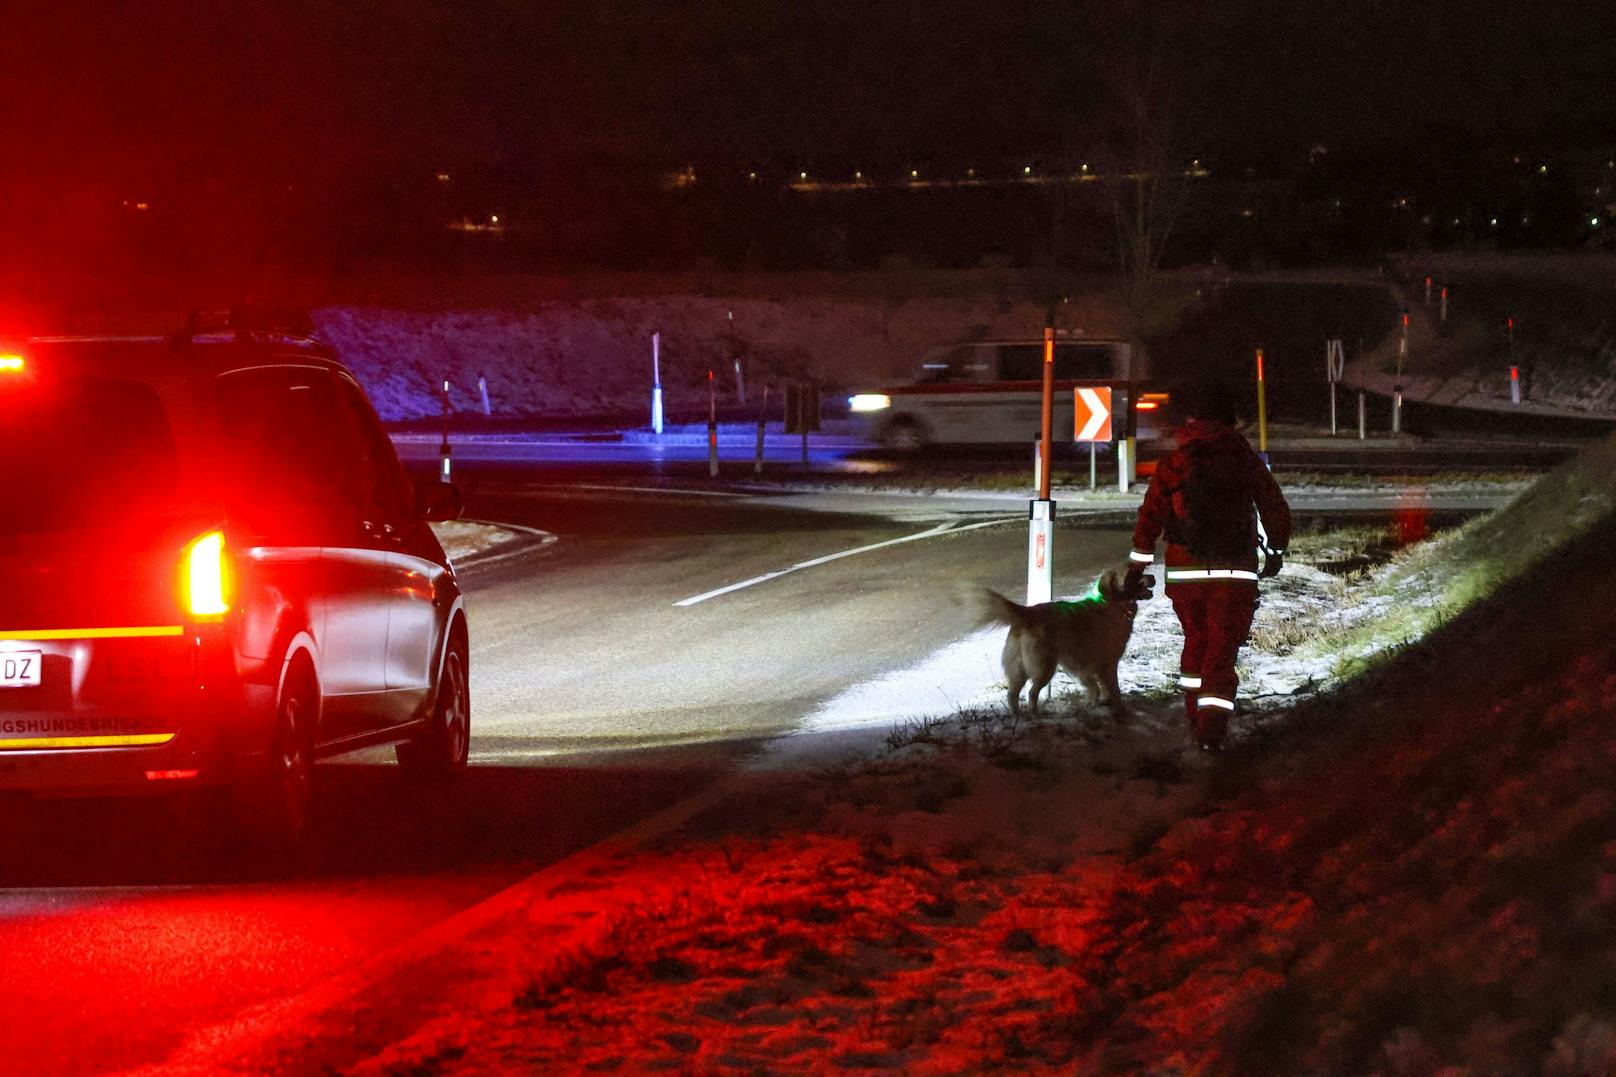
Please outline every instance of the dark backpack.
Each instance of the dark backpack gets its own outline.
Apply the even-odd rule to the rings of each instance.
[[[1253,504],[1248,490],[1243,456],[1208,441],[1196,441],[1184,447],[1182,458],[1186,466],[1178,483],[1168,489],[1172,511],[1167,527],[1167,539],[1188,549],[1198,561],[1212,563],[1241,561],[1253,554]]]

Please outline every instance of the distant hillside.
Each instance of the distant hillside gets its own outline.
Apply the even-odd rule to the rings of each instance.
[[[1404,259],[1401,264],[1410,303],[1429,316],[1436,334],[1423,354],[1416,354],[1416,371],[1474,380],[1476,392],[1502,400],[1510,398],[1508,367],[1519,366],[1527,399],[1597,414],[1616,415],[1616,256],[1590,252],[1558,255],[1506,255],[1458,254]],[[1449,284],[1449,320],[1444,327],[1438,321],[1440,286]],[[1434,277],[1432,304],[1424,305],[1424,277]],[[1514,342],[1511,348],[1507,327],[1507,319],[1514,318]]]

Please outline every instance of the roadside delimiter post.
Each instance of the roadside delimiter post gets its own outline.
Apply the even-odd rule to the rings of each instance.
[[[451,451],[449,439],[449,417],[450,405],[449,398],[450,382],[446,377],[442,383],[440,398],[441,412],[440,469],[440,477],[443,482],[450,482],[452,474]]]
[[[1041,421],[1038,485],[1038,496],[1029,505],[1029,536],[1027,601],[1029,605],[1049,602],[1052,597],[1052,541],[1055,506],[1051,496],[1051,447],[1052,429],[1054,329],[1048,326],[1044,332],[1044,344],[1042,380]]]
[[[1255,351],[1256,367],[1256,384],[1259,434],[1259,455],[1265,464],[1269,463],[1267,428],[1266,385],[1264,363],[1264,349],[1260,347]]]
[[[1401,315],[1401,327],[1397,354],[1396,381],[1394,385],[1391,432],[1397,435],[1401,430],[1401,413],[1403,402],[1403,369],[1408,356],[1409,312],[1405,309]]]
[[[652,337],[653,378],[651,416],[652,432],[657,435],[662,435],[664,424],[662,389],[660,382],[660,332],[653,332]]]
[[[708,425],[709,471],[710,477],[716,477],[719,473],[718,438],[716,415],[716,389],[714,371],[710,366],[708,373],[709,389],[709,421]]]

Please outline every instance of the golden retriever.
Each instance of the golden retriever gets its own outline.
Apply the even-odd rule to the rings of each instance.
[[[1149,579],[1138,576],[1130,589],[1125,576],[1113,569],[1100,577],[1093,593],[1083,599],[1023,606],[988,588],[977,592],[979,624],[1007,624],[1010,628],[1002,654],[1010,711],[1019,715],[1022,688],[1030,682],[1030,704],[1034,714],[1039,713],[1039,698],[1060,666],[1081,683],[1091,705],[1103,698],[1119,720],[1129,715],[1118,684],[1117,668],[1129,640],[1139,601],[1151,595]]]

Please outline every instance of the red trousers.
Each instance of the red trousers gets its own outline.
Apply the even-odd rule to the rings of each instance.
[[[1258,588],[1254,580],[1203,580],[1168,584],[1166,590],[1185,634],[1181,662],[1181,682],[1185,689],[1186,713],[1202,740],[1221,744],[1236,695],[1238,680],[1235,667],[1238,651],[1247,639],[1257,604]]]

